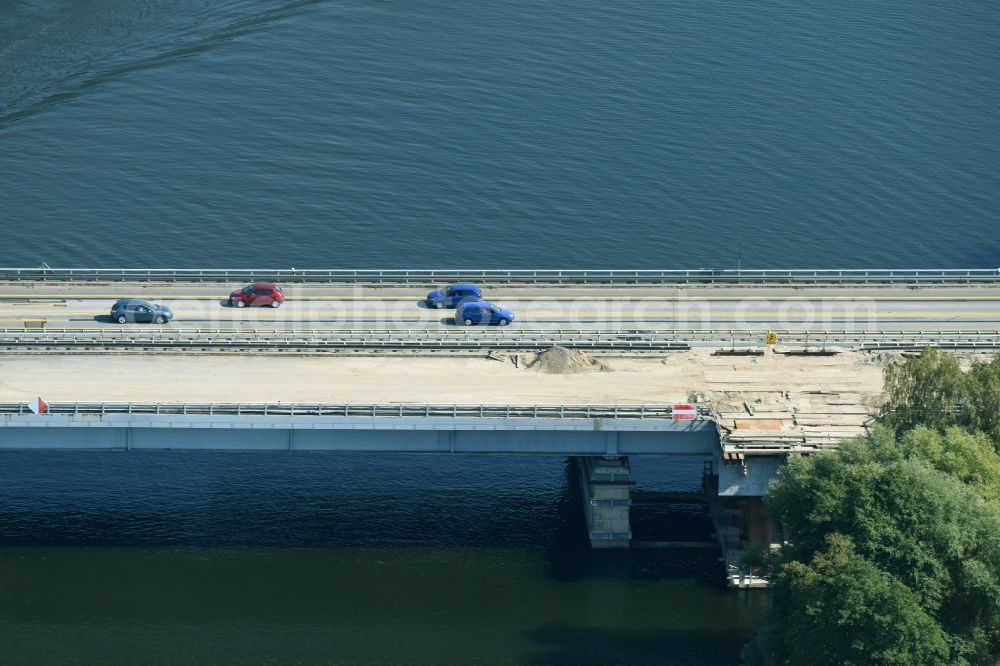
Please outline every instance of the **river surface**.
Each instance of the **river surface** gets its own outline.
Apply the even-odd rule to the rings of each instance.
[[[144,654],[170,663],[503,664],[732,664],[753,630],[764,598],[723,589],[717,552],[678,553],[659,551],[592,553],[587,543],[579,494],[563,458],[391,455],[188,453],[123,454],[0,452],[4,483],[0,488],[3,529],[0,551],[0,635],[5,663],[145,663]],[[701,504],[639,505],[634,512],[637,539],[707,540],[711,526]],[[698,489],[700,459],[635,460],[636,489]]]
[[[102,267],[492,268],[993,267],[1000,265],[1000,4],[861,1],[535,2],[176,0],[0,0],[0,265]],[[714,554],[666,553],[591,554],[586,548],[580,510],[562,458],[311,455],[5,453],[0,454],[0,639],[5,663],[732,664],[755,627],[764,598],[722,590]],[[701,506],[680,503],[636,506],[634,520],[638,538],[704,539],[711,529]],[[634,467],[640,489],[696,489],[701,471],[699,460],[637,460]]]

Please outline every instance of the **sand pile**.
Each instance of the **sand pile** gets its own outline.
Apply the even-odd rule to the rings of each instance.
[[[528,367],[549,374],[570,374],[597,371],[603,372],[612,369],[602,361],[593,358],[581,351],[572,350],[564,347],[555,346],[537,355]]]

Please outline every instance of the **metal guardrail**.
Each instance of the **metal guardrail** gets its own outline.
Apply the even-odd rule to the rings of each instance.
[[[135,329],[0,329],[0,347],[13,348],[55,347],[69,349],[154,349],[250,351],[307,350],[536,350],[559,346],[578,349],[628,351],[666,351],[700,347],[739,349],[767,347],[767,332],[775,333],[778,346],[866,349],[917,349],[929,346],[957,349],[1000,349],[1000,330],[964,331],[854,331],[846,330],[812,331],[696,330],[642,330],[462,329],[451,331],[424,329],[345,330],[327,329],[179,329],[158,327]]]
[[[464,269],[328,269],[146,269],[106,268],[0,268],[0,281],[108,282],[127,281],[152,282],[227,282],[278,281],[286,283],[417,284],[425,285],[469,281],[496,284],[957,284],[1000,284],[1000,269],[791,269],[736,270],[718,269],[661,270],[568,270],[548,269],[486,270]]]
[[[306,349],[351,350],[535,350],[558,346],[596,350],[642,349],[670,350],[687,348],[686,344],[668,336],[661,336],[653,332],[629,331],[594,331],[508,330],[501,333],[480,329],[440,332],[426,329],[410,330],[291,330],[283,329],[246,331],[191,329],[155,329],[129,330],[101,329],[0,329],[0,347],[35,347],[56,346],[81,349],[99,347],[115,348],[130,347],[142,348],[215,349],[258,351]]]
[[[488,405],[370,404],[264,403],[189,403],[127,402],[56,402],[48,404],[46,415],[105,415],[114,414],[161,415],[262,416],[385,417],[506,418],[548,418],[625,419],[670,418],[672,413],[671,405]],[[0,402],[0,414],[32,415],[29,403],[21,402]],[[706,407],[698,407],[699,418],[711,418],[711,412]]]

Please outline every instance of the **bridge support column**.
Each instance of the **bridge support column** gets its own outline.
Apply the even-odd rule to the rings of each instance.
[[[632,535],[630,525],[631,487],[629,459],[623,456],[607,457],[586,456],[575,458],[590,541],[593,548],[629,548]]]
[[[774,549],[784,540],[781,526],[773,522],[767,513],[761,495],[748,495],[730,496],[718,495],[719,476],[707,475],[704,481],[713,521],[716,538],[723,553],[727,583],[732,588],[762,588],[768,585],[755,554],[759,549]]]

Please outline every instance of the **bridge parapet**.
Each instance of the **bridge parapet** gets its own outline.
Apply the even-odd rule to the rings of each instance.
[[[668,405],[344,405],[237,403],[56,403],[41,415],[32,414],[27,403],[0,403],[0,449],[58,449],[121,450],[144,449],[410,452],[546,455],[622,456],[631,455],[701,455],[709,458],[718,444],[715,426],[705,412],[696,420],[673,420]]]
[[[29,351],[36,349],[90,350],[94,349],[156,351],[243,351],[247,352],[364,350],[369,351],[535,351],[556,346],[602,352],[671,352],[706,347],[748,352],[767,348],[769,334],[782,344],[777,351],[788,353],[844,349],[861,350],[911,350],[930,346],[953,349],[1000,349],[1000,330],[951,331],[943,330],[864,330],[704,329],[646,329],[560,330],[523,328],[499,331],[478,329],[445,331],[429,329],[319,329],[297,328],[237,330],[170,328],[147,329],[50,328],[46,329],[0,328],[0,348]]]
[[[658,269],[620,270],[497,269],[485,270],[453,268],[445,269],[191,269],[55,268],[44,266],[36,268],[0,268],[0,282],[40,281],[61,282],[111,282],[115,281],[182,282],[280,281],[287,283],[321,283],[391,285],[429,285],[452,282],[475,281],[487,284],[565,284],[569,285],[632,284],[658,285],[663,284],[750,284],[853,285],[920,284],[937,285],[1000,284],[1000,269],[768,269],[756,270],[696,269],[662,270]]]
[[[167,415],[331,417],[462,418],[487,419],[582,419],[623,420],[627,419],[672,420],[673,405],[603,405],[597,404],[571,405],[459,404],[442,405],[422,404],[338,404],[306,403],[198,403],[176,402],[56,402],[48,403],[45,415],[32,415],[30,402],[2,402],[0,406],[0,415],[29,415],[42,417],[56,415]],[[699,418],[710,419],[712,414],[709,408],[703,406],[698,409]]]

